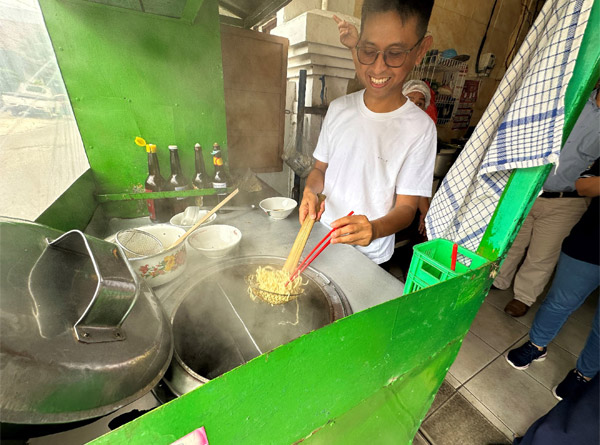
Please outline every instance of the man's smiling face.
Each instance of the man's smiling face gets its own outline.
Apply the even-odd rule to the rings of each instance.
[[[412,17],[404,23],[396,12],[391,11],[380,13],[370,13],[364,24],[358,46],[374,51],[381,51],[386,50],[402,52],[414,48],[407,56],[402,66],[398,68],[391,68],[385,64],[382,52],[372,65],[365,65],[356,60],[356,66],[357,76],[366,89],[365,96],[365,103],[370,110],[377,112],[392,111],[403,105],[406,100],[402,94],[402,87],[406,78],[416,64],[421,60],[431,43],[431,39],[427,37],[415,47],[421,37],[417,33],[417,19]]]

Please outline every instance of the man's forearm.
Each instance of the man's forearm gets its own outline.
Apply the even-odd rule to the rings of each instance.
[[[593,176],[595,177],[587,177],[578,179],[575,184],[577,192],[580,196],[591,197],[599,196],[600,192],[600,177]]]
[[[400,205],[391,210],[388,214],[371,222],[373,227],[373,239],[382,238],[393,234],[409,226],[412,222],[415,216],[416,210],[415,208],[408,205]]]
[[[315,194],[322,193],[324,186],[324,172],[317,168],[314,168],[307,177],[305,185],[305,190],[309,189],[308,190]]]

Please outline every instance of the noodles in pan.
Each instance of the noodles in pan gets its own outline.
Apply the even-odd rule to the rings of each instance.
[[[255,273],[247,278],[249,286],[248,291],[250,297],[254,300],[258,297],[268,303],[273,305],[286,303],[298,297],[303,291],[302,277],[298,276],[286,286],[285,285],[288,280],[290,275],[286,271],[268,266],[258,267]]]

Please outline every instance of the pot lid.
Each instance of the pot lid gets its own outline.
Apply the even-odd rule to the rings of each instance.
[[[46,424],[63,423],[95,418],[109,413],[139,398],[155,386],[166,370],[171,358],[173,347],[170,324],[154,294],[134,273],[120,248],[113,244],[73,231],[64,233],[42,225],[14,219],[0,218],[0,356],[4,384],[0,386],[0,418],[3,423],[24,424]]]

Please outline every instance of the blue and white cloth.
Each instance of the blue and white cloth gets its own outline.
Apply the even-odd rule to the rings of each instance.
[[[518,53],[505,74],[483,116],[457,160],[447,174],[433,200],[426,218],[427,233],[430,239],[442,237],[453,241],[473,251],[477,249],[510,175],[512,169],[532,167],[557,162],[561,146],[565,112],[564,99],[568,84],[571,78],[583,36],[594,0],[548,0],[530,30]]]

